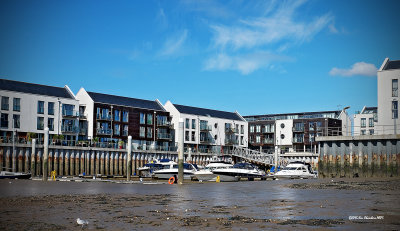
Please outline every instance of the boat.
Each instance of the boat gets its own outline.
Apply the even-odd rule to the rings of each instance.
[[[254,178],[264,178],[266,173],[262,171],[253,165],[249,163],[238,163],[229,168],[219,169],[214,169],[212,172],[217,175],[220,176],[220,181],[225,182],[231,182],[238,181],[242,178],[246,178],[249,180],[254,180]]]
[[[163,169],[157,170],[153,172],[153,176],[154,178],[163,179],[170,179],[171,177],[175,177],[175,179],[178,175],[178,164],[174,163],[172,163],[168,165],[165,165]],[[192,179],[192,178],[197,170],[197,169],[194,164],[184,163],[183,166],[184,170],[183,175],[184,173],[184,179]]]
[[[156,171],[162,169],[166,166],[168,166],[171,164],[177,164],[177,163],[168,159],[161,159],[159,160],[154,160],[149,163],[146,164],[142,167],[140,167],[138,168],[139,176],[144,177],[152,177],[155,170]]]
[[[317,173],[313,171],[310,164],[305,162],[300,161],[296,161],[290,163],[284,168],[280,171],[274,174],[273,177],[275,179],[304,179],[315,178],[317,177]]]
[[[31,173],[16,172],[2,171],[0,173],[0,179],[30,179],[31,177]]]
[[[233,166],[232,164],[224,161],[214,161],[205,166],[205,168],[194,173],[195,176],[197,180],[202,181],[216,181],[218,175],[213,173],[213,170],[218,169],[220,169],[229,168]]]

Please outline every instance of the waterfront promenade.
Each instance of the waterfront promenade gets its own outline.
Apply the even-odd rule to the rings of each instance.
[[[352,230],[398,230],[400,226],[400,205],[398,199],[400,195],[400,178],[370,178],[347,179],[290,180],[286,181],[263,181],[227,183],[210,183],[188,182],[183,185],[169,185],[164,182],[150,181],[125,184],[105,182],[71,182],[19,180],[0,180],[0,230],[82,230],[75,222],[78,217],[90,221],[85,230],[254,230],[301,230],[323,230],[327,229]]]

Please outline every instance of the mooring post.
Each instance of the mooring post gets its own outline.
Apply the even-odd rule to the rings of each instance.
[[[132,136],[128,136],[127,153],[127,164],[126,168],[127,170],[126,172],[127,176],[127,180],[129,181],[131,177],[131,158],[132,146],[131,142],[132,144]]]
[[[181,117],[179,121],[178,142],[179,142],[178,145],[179,152],[178,153],[178,184],[183,184],[183,165],[184,159],[183,161],[184,155],[184,123],[182,118]]]
[[[274,160],[275,170],[274,170],[276,174],[278,171],[278,153],[279,149],[278,146],[275,146]]]
[[[49,142],[49,129],[47,126],[44,130],[44,145],[43,162],[43,170],[42,172],[43,176],[42,180],[45,181],[47,181],[48,175],[48,154],[49,148],[48,150]]]

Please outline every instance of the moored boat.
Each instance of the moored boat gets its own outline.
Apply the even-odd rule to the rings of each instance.
[[[1,171],[0,174],[0,179],[30,179],[31,177],[31,173],[14,172],[5,171]]]
[[[280,171],[274,174],[273,177],[275,179],[304,179],[315,178],[317,177],[317,173],[313,171],[310,164],[308,163],[303,162],[299,161],[295,161],[290,163],[284,168]]]
[[[254,180],[254,178],[261,178],[265,177],[265,172],[262,171],[253,165],[249,163],[238,163],[229,168],[221,169],[216,169],[212,171],[216,175],[220,176],[220,181],[227,182],[238,181],[242,178],[246,178],[250,180]]]
[[[222,161],[214,161],[205,166],[205,168],[194,173],[195,177],[200,181],[216,181],[218,175],[214,173],[213,174],[213,170],[218,169],[223,169],[228,168],[233,166],[232,164]]]
[[[169,179],[172,177],[177,177],[178,175],[178,164],[175,163],[175,164],[172,163],[168,165],[165,165],[163,169],[157,170],[153,172],[153,176],[156,178],[161,179]],[[197,170],[197,168],[193,165],[188,163],[184,163],[184,170],[183,168],[184,179],[192,179],[192,178]]]
[[[165,166],[168,166],[172,164],[177,164],[177,163],[168,159],[162,159],[158,160],[154,160],[149,163],[146,164],[142,167],[140,167],[138,168],[139,176],[144,177],[152,177],[155,170],[156,171],[162,169],[164,169]]]

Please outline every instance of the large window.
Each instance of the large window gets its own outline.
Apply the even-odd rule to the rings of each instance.
[[[4,128],[8,128],[8,114],[2,113],[1,114],[1,127]]]
[[[140,127],[140,131],[139,136],[141,137],[145,137],[145,127]]]
[[[195,141],[195,131],[192,131],[191,140],[194,141]]]
[[[189,141],[189,131],[185,131],[185,141]]]
[[[153,115],[151,114],[147,114],[147,124],[152,125],[153,123]]]
[[[251,125],[250,128],[250,133],[254,133],[254,125]]]
[[[116,121],[120,121],[121,117],[120,116],[121,111],[116,109],[115,111],[114,109],[114,120]]]
[[[256,132],[259,133],[261,132],[261,125],[256,125]]]
[[[153,131],[154,130],[150,127],[147,127],[147,138],[152,138],[153,136],[152,137]]]
[[[398,117],[398,101],[392,101],[392,119],[397,119]]]
[[[122,111],[122,121],[124,122],[128,122],[128,111]]]
[[[54,115],[54,102],[48,102],[48,114],[50,115]]]
[[[188,129],[189,129],[189,125],[190,127],[189,123],[189,119],[186,119],[185,122],[185,128]]]
[[[260,143],[261,141],[261,139],[259,135],[257,135],[256,138],[256,143]]]
[[[9,110],[9,97],[2,96],[1,103],[1,110]]]
[[[374,127],[374,118],[369,118],[369,127]]]
[[[361,118],[361,128],[365,128],[366,126],[366,118]]]
[[[398,79],[392,79],[392,97],[398,97]]]
[[[196,120],[194,119],[192,119],[192,129],[195,129],[196,127]]]
[[[43,130],[44,128],[44,117],[37,117],[37,130]]]
[[[44,114],[44,101],[38,101],[37,113],[40,114]]]
[[[241,134],[244,134],[244,125],[241,125]]]
[[[114,124],[114,131],[113,129],[114,135],[118,135],[119,137],[120,133],[120,125],[118,124]]]
[[[62,114],[65,116],[74,116],[74,105],[67,104],[63,104],[62,107]]]
[[[128,125],[124,125],[123,128],[123,136],[128,136]]]
[[[13,98],[13,111],[18,111],[19,113],[20,109],[20,98]]]
[[[49,131],[54,131],[54,118],[48,118],[48,125]]]
[[[144,113],[140,113],[140,124],[145,124],[145,114]]]

